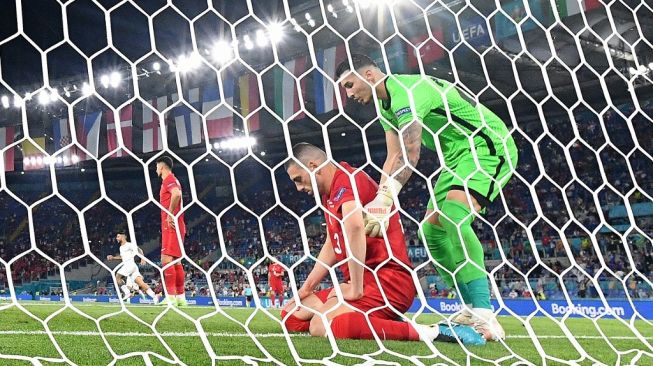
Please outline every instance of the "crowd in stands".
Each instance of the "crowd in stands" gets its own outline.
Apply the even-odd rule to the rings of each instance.
[[[627,217],[611,215],[611,208],[626,204],[653,204],[649,198],[653,193],[653,163],[642,151],[653,152],[651,127],[634,135],[618,112],[612,110],[601,121],[590,113],[577,117],[576,126],[581,139],[575,139],[570,121],[551,122],[548,129],[552,132],[538,142],[535,151],[528,140],[538,136],[539,120],[519,127],[531,135],[514,132],[521,153],[516,172],[497,200],[473,223],[485,250],[487,262],[502,296],[552,298],[566,292],[579,297],[597,297],[599,288],[609,297],[630,295],[641,298],[653,297],[653,291],[644,279],[653,277],[653,216],[633,212],[634,223]],[[249,279],[240,266],[251,270],[253,280],[260,292],[267,291],[267,256],[275,257],[288,267],[303,259],[293,270],[297,281],[303,281],[314,264],[308,255],[317,256],[324,241],[321,210],[315,208],[315,199],[297,191],[282,173],[277,178],[277,195],[254,181],[238,192],[239,205],[230,206],[229,210],[210,213],[200,209],[187,213],[186,255],[203,270],[187,265],[187,289],[190,293],[207,294],[211,285],[218,295],[240,294]],[[58,198],[52,198],[40,204],[33,213],[34,240],[36,247],[58,264],[86,253],[77,213]],[[434,184],[440,167],[436,156],[425,154],[417,169],[431,179],[427,181],[416,174],[402,190],[400,201],[407,242],[412,248],[421,246],[413,220],[422,221],[428,199],[428,186]],[[101,201],[83,213],[89,248],[100,260],[118,251],[113,236],[118,228],[125,228],[126,216],[106,201]],[[0,196],[0,208],[4,212],[0,226],[0,257],[7,262],[32,247],[26,209],[3,192]],[[56,270],[56,265],[34,251],[11,263],[11,275],[17,285],[45,278]],[[159,207],[150,203],[132,214],[137,242],[142,243],[160,238]],[[118,195],[109,195],[121,207],[129,211],[148,199],[142,191],[130,190],[127,184]],[[420,272],[427,295],[450,296],[432,266]],[[211,209],[228,207],[211,193],[201,201]],[[154,262],[158,262],[159,253],[155,250],[145,254]],[[303,241],[298,218],[307,224]],[[205,273],[218,261],[217,267],[210,275],[210,286]],[[428,257],[412,257],[415,264],[425,263]],[[0,288],[7,284],[4,270],[0,275]],[[366,169],[375,180],[380,173]],[[632,229],[624,241],[619,234]],[[190,202],[190,194],[186,189],[183,200]],[[625,107],[619,110],[627,115],[633,110]],[[644,118],[638,115],[633,118],[633,125]],[[97,199],[96,195],[85,192],[82,196]],[[653,115],[653,108],[647,106],[644,112]],[[87,256],[82,261],[93,261]]]

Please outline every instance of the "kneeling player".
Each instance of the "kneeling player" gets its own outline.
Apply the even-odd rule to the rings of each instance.
[[[116,234],[116,239],[120,245],[120,254],[116,256],[110,255],[107,256],[107,260],[122,260],[121,267],[117,272],[116,277],[117,282],[124,294],[123,300],[129,299],[132,295],[131,281],[137,284],[140,289],[153,299],[153,300],[156,305],[159,301],[159,296],[155,294],[149,286],[144,282],[134,258],[138,254],[143,255],[142,250],[133,243],[127,242],[125,232],[120,232]],[[145,260],[141,258],[141,264],[145,264]]]
[[[339,267],[345,278],[345,283],[340,285],[346,305],[340,303],[332,288],[313,293],[329,270],[317,263],[298,292],[302,305],[326,315],[335,338],[364,339],[373,339],[374,332],[383,339],[397,340],[454,341],[457,335],[465,344],[478,345],[485,344],[485,339],[471,327],[464,325],[448,326],[444,324],[429,326],[400,321],[397,314],[406,312],[414,300],[416,289],[409,269],[411,265],[407,253],[403,231],[396,213],[392,216],[387,232],[388,244],[383,237],[366,237],[364,225],[362,206],[374,199],[378,186],[365,172],[354,173],[355,169],[344,163],[340,164],[345,170],[328,161],[326,153],[313,145],[303,143],[293,146],[293,155],[315,175],[317,194],[321,195],[328,235],[317,261],[329,266],[350,259]],[[292,300],[284,309],[281,314],[288,331],[309,331],[312,336],[326,336],[326,329],[320,316],[313,316],[313,312],[298,308]],[[284,167],[298,190],[312,195],[314,191],[308,171],[292,160]],[[354,176],[355,186],[360,204],[356,200],[349,174]],[[369,315],[369,323],[374,330],[370,329],[364,313],[374,309]],[[382,294],[387,297],[387,304]]]

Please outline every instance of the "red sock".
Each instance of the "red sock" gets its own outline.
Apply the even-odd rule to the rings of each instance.
[[[338,316],[334,318],[331,324],[331,329],[336,339],[374,339],[373,333],[369,326],[365,317],[362,313],[354,312],[349,312]],[[369,320],[377,335],[382,340],[402,340],[419,341],[419,336],[413,327],[409,323],[400,321],[384,319],[375,317],[369,317]]]
[[[172,265],[165,269],[164,272],[164,279],[167,296],[172,296],[176,295],[177,291],[176,280],[176,266]]]
[[[177,291],[176,293],[177,295],[181,295],[185,294],[185,273],[182,264],[175,264],[174,266],[176,269],[176,281],[175,279]]]
[[[279,307],[283,307],[284,297],[283,298],[283,293],[280,293],[279,296]]]
[[[310,320],[302,320],[293,315],[288,316],[284,321],[283,319],[286,317],[287,313],[284,309],[281,312],[281,317],[283,321],[283,323],[286,328],[288,332],[309,332]]]
[[[271,303],[270,307],[274,307],[275,305],[275,294],[271,292],[270,295],[270,299]]]

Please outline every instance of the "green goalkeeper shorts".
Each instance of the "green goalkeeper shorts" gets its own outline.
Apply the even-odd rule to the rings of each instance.
[[[507,183],[517,165],[517,149],[508,149],[509,155],[505,156],[498,156],[486,155],[478,156],[478,166],[471,152],[463,156],[451,167],[445,167],[440,174],[434,186],[434,196],[437,207],[441,207],[445,200],[448,192],[452,190],[458,190],[465,191],[472,195],[478,202],[483,209],[496,199],[502,189]],[[433,197],[429,200],[427,208],[433,211],[435,207]]]

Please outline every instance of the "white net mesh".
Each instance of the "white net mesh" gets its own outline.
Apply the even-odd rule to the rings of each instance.
[[[286,1],[242,2],[44,1],[39,6],[20,0],[3,5],[0,39],[0,146],[2,150],[0,249],[0,357],[4,362],[91,364],[355,363],[422,364],[653,364],[651,297],[653,293],[653,144],[653,88],[653,5],[635,1],[564,0],[458,1]],[[326,338],[287,331],[270,294],[269,264],[279,262],[284,270],[280,301],[299,300],[299,293],[325,242],[323,206],[319,199],[296,191],[284,167],[296,142],[308,142],[324,148],[331,162],[345,161],[378,181],[385,157],[385,140],[375,108],[350,101],[334,79],[336,66],[354,53],[367,54],[388,74],[418,73],[449,81],[502,118],[516,142],[520,156],[512,178],[484,214],[476,214],[473,227],[483,246],[495,309],[508,339],[481,347],[425,342],[389,342],[386,334],[373,333],[373,340],[335,340],[332,328],[325,326]],[[113,236],[122,228],[144,252],[143,278],[155,292],[166,294],[160,258],[161,228],[156,159],[165,155],[174,158],[174,173],[181,183],[187,232],[181,262],[185,271],[184,288],[190,307],[154,306],[147,296],[121,301],[115,266],[105,256],[119,252]],[[416,296],[407,314],[390,304],[385,290],[380,294],[397,319],[431,325],[460,310],[455,288],[448,288],[417,232],[437,178],[447,169],[441,155],[422,149],[420,161],[398,198]],[[323,290],[343,280],[334,264],[320,285]],[[345,304],[339,286],[335,286],[339,305]],[[391,253],[384,264],[400,260]]]

